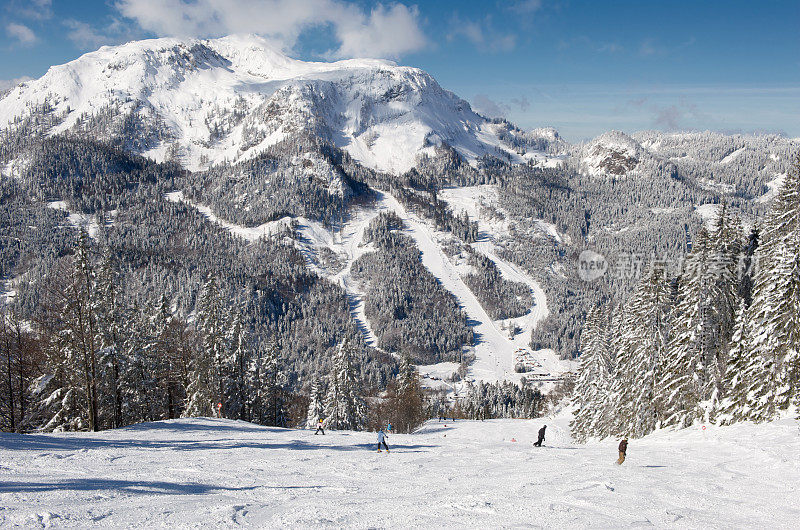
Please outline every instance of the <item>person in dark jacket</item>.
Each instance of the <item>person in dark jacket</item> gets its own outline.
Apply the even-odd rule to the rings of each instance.
[[[537,443],[536,441],[533,446],[540,447],[545,439],[545,431],[547,426],[545,425],[539,430],[538,434],[538,438]]]
[[[628,442],[627,437],[620,442],[618,449],[619,451],[619,458],[617,462],[618,465],[620,465],[625,461]]]

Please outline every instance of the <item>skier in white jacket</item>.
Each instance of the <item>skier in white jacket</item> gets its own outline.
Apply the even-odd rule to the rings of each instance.
[[[387,443],[386,445],[386,442],[387,436],[383,430],[382,427],[378,432],[378,452],[381,452],[381,446],[382,444],[388,454],[389,450]]]

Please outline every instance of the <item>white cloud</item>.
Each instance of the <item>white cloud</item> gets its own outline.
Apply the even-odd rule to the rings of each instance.
[[[255,33],[268,38],[287,50],[295,47],[301,34],[318,27],[331,26],[337,42],[328,53],[335,57],[395,57],[421,49],[428,43],[420,27],[418,9],[397,3],[389,6],[379,5],[367,13],[355,4],[336,0],[192,0],[120,0],[114,5],[122,15],[132,20],[145,31],[160,36],[199,37],[213,37],[236,33]]]
[[[8,89],[14,88],[21,83],[26,82],[31,80],[33,78],[26,76],[21,77],[7,80],[0,79],[0,93]]]
[[[336,33],[341,42],[338,52],[338,56],[359,57],[369,56],[386,57],[396,57],[404,54],[422,49],[426,44],[427,40],[419,27],[418,18],[418,10],[414,7],[410,8],[400,4],[396,4],[387,9],[381,5],[372,10],[369,16],[362,19],[357,18],[347,23],[342,23],[338,25]]]
[[[493,25],[491,15],[480,21],[475,21],[463,20],[456,16],[451,23],[451,30],[447,37],[450,42],[459,37],[465,38],[481,51],[486,51],[494,53],[512,51],[516,47],[517,37],[515,33],[504,32],[496,30]]]
[[[6,25],[6,33],[12,38],[17,40],[20,45],[27,46],[31,45],[37,41],[37,38],[34,32],[28,27],[22,24],[14,23],[10,23]]]
[[[41,20],[52,18],[53,14],[52,7],[52,0],[9,0],[5,7],[10,12],[14,13],[15,16],[28,19]]]
[[[536,12],[542,8],[542,0],[521,0],[510,5],[509,8],[512,11],[521,14],[530,14]]]
[[[527,97],[523,94],[518,97],[512,97],[504,101],[499,99],[494,98],[484,93],[474,95],[471,101],[472,108],[481,114],[488,117],[512,118],[520,113],[525,113],[530,109],[531,104]]]
[[[114,44],[134,39],[139,36],[132,32],[130,27],[118,20],[114,20],[101,31],[88,23],[73,19],[67,19],[62,22],[67,29],[67,36],[76,46],[85,50],[93,50],[105,45]]]
[[[505,109],[501,107],[501,104],[493,100],[486,94],[476,94],[472,100],[472,105],[476,111],[485,116],[492,117],[505,117],[506,115]]]

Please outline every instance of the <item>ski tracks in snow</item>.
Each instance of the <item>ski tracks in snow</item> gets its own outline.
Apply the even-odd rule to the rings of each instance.
[[[800,449],[796,420],[785,419],[770,423],[662,431],[631,442],[625,465],[615,465],[617,440],[592,440],[579,446],[569,439],[569,414],[531,420],[428,422],[412,435],[393,434],[388,441],[392,453],[375,453],[375,433],[334,431],[315,437],[313,431],[262,427],[239,421],[201,418],[162,421],[96,433],[0,434],[4,462],[0,472],[0,527],[171,527],[182,528],[250,526],[260,528],[506,528],[524,526],[563,528],[620,528],[648,524],[660,527],[705,528],[795,528],[800,512],[794,501],[800,469],[785,462],[794,460]],[[543,422],[549,426],[544,448],[531,447]]]

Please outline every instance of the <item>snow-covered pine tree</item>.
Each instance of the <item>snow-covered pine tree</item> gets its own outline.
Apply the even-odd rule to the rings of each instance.
[[[99,402],[98,391],[98,362],[99,338],[94,290],[96,281],[94,268],[89,254],[91,245],[87,231],[82,228],[79,233],[79,238],[74,258],[74,273],[71,290],[74,313],[72,325],[70,330],[72,335],[72,347],[76,349],[76,354],[83,358],[82,366],[84,374],[85,392],[87,402],[88,424],[89,430],[96,431],[101,428],[98,407]]]
[[[758,356],[768,377],[756,382],[751,391],[753,420],[770,420],[778,411],[787,409],[792,402],[800,403],[800,314],[800,153],[798,153],[792,169],[786,177],[764,225],[761,235],[761,243],[756,253],[757,265],[751,310],[751,317],[753,354]]]
[[[221,365],[225,355],[225,328],[219,290],[216,278],[211,275],[204,284],[197,303],[196,327],[200,338],[200,343],[193,361],[187,391],[187,403],[183,417],[212,416],[217,415],[218,404],[222,403],[223,395]]]
[[[48,343],[43,344],[45,352],[45,362],[49,371],[35,380],[32,385],[32,403],[26,423],[30,426],[46,431],[74,431],[83,430],[87,427],[85,397],[80,379],[80,366],[72,351],[66,348],[63,334],[52,334]]]
[[[601,426],[607,413],[606,406],[609,397],[611,380],[608,335],[608,322],[603,309],[599,306],[589,310],[581,337],[581,351],[578,374],[573,393],[576,409],[571,424],[573,436],[581,442],[592,436],[603,436],[608,435]]]
[[[723,202],[713,228],[707,271],[709,275],[708,283],[710,290],[707,304],[710,315],[712,340],[703,363],[706,367],[706,385],[702,393],[703,400],[701,404],[704,422],[715,422],[723,394],[723,379],[728,361],[729,347],[734,327],[738,302],[739,280],[737,276],[737,269],[742,250],[742,230],[740,220],[731,215],[728,207]]]
[[[264,360],[264,353],[261,348],[257,348],[249,357],[246,375],[245,376],[245,409],[247,413],[246,420],[260,424],[264,424],[264,411],[262,385],[262,375],[265,370],[263,366]]]
[[[752,296],[755,268],[755,253],[759,246],[760,230],[758,226],[754,224],[749,233],[742,249],[738,270],[739,282],[738,292],[739,298],[744,299],[748,308],[752,303]]]
[[[278,346],[273,340],[269,340],[261,346],[249,360],[246,378],[246,402],[251,421],[264,425],[279,426],[286,426],[286,394],[285,387],[287,379],[280,361],[280,352]]]
[[[402,356],[395,393],[391,405],[394,415],[394,424],[399,432],[410,433],[425,421],[425,402],[418,371],[406,356]]]
[[[750,338],[749,322],[746,299],[742,297],[736,316],[736,320],[730,344],[728,363],[723,383],[724,395],[717,421],[723,424],[729,424],[750,418],[749,403],[750,387],[753,383],[753,378],[760,375],[753,372],[759,368],[760,360],[753,355]]]
[[[602,315],[600,322],[605,325],[605,334],[603,339],[606,345],[606,353],[605,374],[602,370],[597,374],[602,376],[595,381],[595,395],[596,403],[592,420],[589,426],[593,436],[604,438],[610,436],[616,432],[618,412],[615,405],[620,401],[615,393],[619,388],[614,381],[617,374],[617,356],[622,346],[622,330],[625,317],[625,313],[621,305],[615,305]],[[599,364],[600,368],[605,365]]]
[[[612,390],[616,417],[616,433],[633,437],[642,437],[657,428],[660,415],[656,399],[657,384],[661,377],[660,370],[669,335],[669,291],[665,270],[652,264],[625,308],[620,334],[617,356],[616,374]]]
[[[261,387],[261,400],[263,408],[264,425],[281,426],[286,426],[286,416],[285,412],[286,398],[285,393],[286,377],[280,361],[280,351],[275,341],[269,341],[262,356]]]
[[[125,319],[128,325],[125,335],[120,357],[121,375],[119,381],[120,392],[122,397],[123,419],[124,424],[129,424],[159,419],[154,412],[155,368],[152,363],[150,353],[152,342],[149,323],[138,302],[134,301],[132,305],[127,308]]]
[[[672,313],[673,327],[666,355],[662,360],[662,368],[658,386],[660,390],[657,399],[664,425],[689,426],[696,420],[704,416],[700,406],[709,380],[705,362],[714,356],[710,352],[715,350],[712,311],[709,305],[712,290],[711,279],[708,270],[709,255],[711,251],[708,232],[702,229],[686,262],[685,270],[679,280],[677,305]]]
[[[248,357],[247,336],[242,319],[243,311],[237,310],[226,333],[227,353],[223,366],[225,393],[226,416],[245,420],[247,416],[247,384],[246,380],[249,361]]]
[[[151,305],[148,323],[151,330],[148,352],[156,377],[157,387],[155,391],[160,411],[169,419],[177,418],[179,409],[178,396],[179,367],[171,342],[170,326],[174,320],[170,306],[170,301],[166,293],[162,293],[157,302]]]
[[[120,388],[120,379],[121,375],[120,358],[125,334],[123,328],[123,310],[118,292],[119,276],[111,249],[106,246],[96,278],[96,286],[94,290],[94,305],[97,316],[99,354],[99,415],[105,426],[116,428],[123,426],[122,407],[122,396]]]
[[[591,405],[593,401],[592,391],[595,377],[594,363],[596,339],[601,336],[596,315],[599,309],[595,307],[589,310],[581,335],[579,363],[573,395],[573,402],[575,406],[574,417],[570,424],[573,437],[580,442],[584,442],[590,434],[589,425],[593,416]]]
[[[325,405],[325,425],[332,429],[340,429],[359,430],[365,428],[367,421],[367,412],[366,403],[360,395],[362,385],[353,364],[353,348],[347,338],[339,346],[333,360],[333,366],[329,377],[328,390]]]
[[[311,429],[316,429],[320,418],[324,418],[324,405],[325,395],[318,377],[314,376],[311,383],[310,389],[308,410],[307,415],[306,428]]]
[[[46,336],[45,354],[48,371],[34,383],[34,399],[31,414],[32,421],[50,431],[98,430],[97,367],[98,352],[96,316],[93,305],[94,272],[89,255],[89,238],[85,230],[81,229],[71,263],[55,274],[49,292],[51,299],[46,302],[45,325],[53,332]]]

